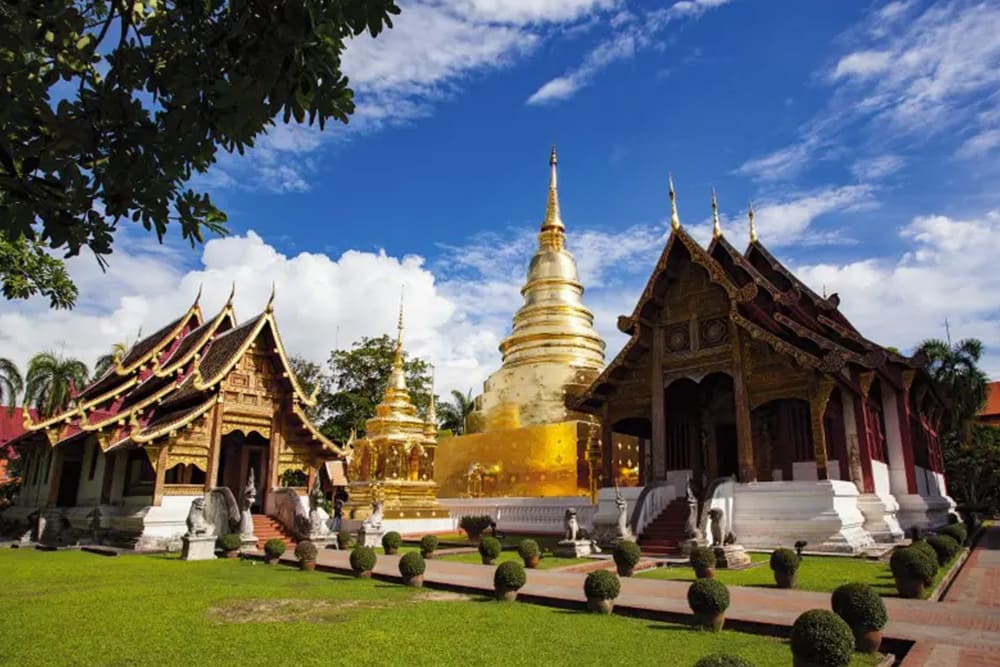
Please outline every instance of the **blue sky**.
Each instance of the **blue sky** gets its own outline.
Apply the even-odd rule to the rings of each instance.
[[[863,332],[882,343],[908,349],[924,337],[943,336],[946,317],[954,337],[977,336],[988,345],[987,369],[1000,377],[1000,278],[993,262],[1000,242],[1000,4],[983,2],[828,2],[556,0],[416,0],[404,3],[394,29],[375,40],[362,36],[349,47],[344,64],[357,93],[358,112],[348,127],[278,126],[246,157],[228,156],[198,181],[230,215],[232,236],[194,251],[173,241],[160,248],[138,233],[123,232],[108,275],[97,272],[90,257],[70,263],[84,293],[74,313],[49,313],[39,301],[17,305],[0,316],[0,347],[23,359],[40,343],[88,358],[143,326],[149,330],[184,306],[203,282],[206,307],[217,308],[235,280],[240,314],[248,316],[265,301],[272,282],[278,283],[278,317],[287,343],[295,352],[322,361],[333,346],[391,329],[401,284],[406,284],[409,347],[435,363],[443,388],[475,389],[499,361],[495,346],[508,328],[544,205],[549,145],[559,145],[561,208],[598,328],[608,339],[609,360],[624,340],[614,329],[614,316],[630,310],[666,237],[668,171],[674,174],[682,223],[707,243],[710,189],[717,188],[725,233],[740,248],[746,243],[746,202],[753,198],[762,240],[813,286],[842,295],[842,308]]]

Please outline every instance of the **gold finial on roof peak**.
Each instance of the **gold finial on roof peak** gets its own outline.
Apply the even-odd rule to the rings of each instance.
[[[541,227],[542,232],[553,230],[560,232],[564,231],[565,228],[561,218],[557,187],[557,166],[558,162],[555,144],[553,144],[549,159],[550,171],[550,179],[549,184],[545,218]]]
[[[199,305],[202,294],[203,288],[203,283],[199,283],[198,289],[195,298],[193,307],[197,307]]]
[[[748,206],[748,214],[750,234],[750,242],[755,244],[758,240],[758,237],[753,207],[751,199]]]
[[[265,312],[269,314],[274,312],[274,304],[276,293],[276,284],[273,280],[272,285],[272,289],[267,303],[265,308]]]
[[[712,200],[713,222],[713,237],[718,238],[722,236],[720,220],[718,210],[717,198],[714,186],[712,189]]]
[[[674,186],[672,179],[672,174],[668,174],[669,191],[669,195],[671,207],[671,226],[673,230],[678,230],[680,227],[680,222],[676,204],[676,196]]]

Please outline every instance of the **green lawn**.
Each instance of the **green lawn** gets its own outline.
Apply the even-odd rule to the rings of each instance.
[[[479,664],[487,655],[504,665],[620,664],[625,655],[630,665],[691,665],[702,655],[723,651],[742,654],[760,667],[784,667],[792,662],[787,644],[777,639],[731,632],[714,635],[670,624],[615,616],[607,617],[518,603],[506,604],[381,582],[244,561],[182,562],[174,556],[126,556],[110,558],[72,551],[46,553],[26,550],[0,551],[2,622],[0,634],[0,665],[167,665],[222,664],[271,666],[275,664],[452,665]],[[856,666],[873,665],[874,660],[858,658]]]
[[[537,569],[547,569],[563,567],[584,563],[593,562],[593,559],[583,558],[560,558],[550,555],[546,555],[540,561]],[[440,560],[452,561],[470,563],[481,564],[481,555],[477,552],[459,554],[445,555],[439,557]],[[497,564],[506,561],[514,561],[523,562],[517,551],[503,551],[497,559]]]
[[[842,584],[855,582],[869,584],[882,596],[897,597],[894,580],[887,563],[865,559],[830,556],[805,556],[802,561],[796,577],[798,589],[822,592],[831,592]],[[751,560],[762,565],[742,570],[716,569],[716,578],[727,585],[775,588],[773,573],[768,564],[769,554],[751,553]],[[690,581],[695,579],[693,569],[688,566],[665,567],[642,571],[634,576],[647,578]],[[951,566],[951,562],[940,568],[933,585],[925,590],[925,595],[929,594]]]

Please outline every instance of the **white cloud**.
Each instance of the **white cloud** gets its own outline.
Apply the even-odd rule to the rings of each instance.
[[[614,29],[611,36],[592,49],[578,66],[565,73],[542,84],[525,102],[530,105],[544,105],[567,99],[591,81],[593,77],[612,63],[633,57],[638,50],[651,47],[655,42],[655,37],[671,23],[682,18],[696,18],[711,9],[727,4],[731,0],[682,0],[666,8],[649,11],[637,18],[625,12],[614,15],[612,23]]]
[[[983,155],[1000,146],[1000,127],[984,130],[964,141],[957,151],[957,155],[964,158],[975,157]]]
[[[816,142],[811,139],[790,145],[765,156],[748,160],[736,169],[736,173],[753,177],[759,180],[780,180],[792,178],[800,173],[812,159],[812,155]]]
[[[837,64],[831,77],[835,80],[847,77],[852,77],[866,78],[884,71],[890,66],[890,53],[882,51],[860,51],[844,56]]]
[[[574,21],[593,11],[610,9],[619,4],[617,0],[451,0],[450,6],[463,16],[476,20],[519,24]]]
[[[898,155],[886,154],[857,160],[851,167],[852,174],[861,182],[869,182],[881,179],[898,171],[905,165],[905,160]]]
[[[1000,378],[1000,311],[996,297],[1000,290],[1000,273],[995,270],[996,239],[1000,237],[1000,211],[992,211],[978,217],[962,220],[941,215],[917,217],[899,231],[907,249],[900,258],[869,258],[840,265],[828,264],[808,265],[797,268],[798,275],[814,288],[826,287],[828,292],[838,292],[841,297],[841,309],[866,336],[882,344],[910,350],[926,338],[944,338],[944,319],[949,321],[952,338],[980,337],[986,349],[984,368],[993,378]]]

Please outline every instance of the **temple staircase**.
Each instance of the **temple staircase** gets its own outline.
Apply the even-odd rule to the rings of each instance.
[[[284,540],[286,544],[286,554],[291,554],[294,550],[296,546],[296,539],[284,527],[276,518],[261,514],[252,514],[254,529],[254,534],[258,541],[258,547],[262,549],[264,545],[268,540],[276,538]]]
[[[681,497],[671,501],[643,531],[638,541],[642,554],[648,556],[677,556],[681,554],[680,544],[685,538],[685,528],[689,511],[686,498]]]

